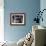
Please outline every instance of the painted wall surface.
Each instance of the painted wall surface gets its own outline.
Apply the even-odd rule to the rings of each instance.
[[[41,25],[46,27],[46,10],[43,12],[42,18],[43,16],[43,23],[41,20],[40,25]],[[40,6],[41,12],[44,8],[45,10],[46,8],[46,0],[41,0],[40,3],[41,1]]]
[[[3,0],[0,0],[0,42],[4,41],[4,7],[3,9],[4,4]]]
[[[40,8],[40,0],[4,0],[4,36],[5,40],[10,41],[17,41],[21,38],[25,36],[30,30],[31,32],[32,26],[32,22],[34,18],[34,17],[38,16],[36,14],[36,12],[38,12]],[[15,13],[17,12],[21,12],[27,14],[25,15],[26,17],[26,25],[22,26],[11,26],[10,23],[10,13],[12,12],[16,12]]]

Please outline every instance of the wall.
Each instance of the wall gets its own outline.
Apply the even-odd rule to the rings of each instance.
[[[0,0],[0,42],[4,41],[4,7],[3,9],[4,4],[3,0]]]
[[[4,0],[4,36],[5,40],[10,41],[17,41],[21,38],[25,36],[30,30],[31,32],[32,27],[32,23],[34,23],[33,20],[35,16],[36,18],[36,11],[37,13],[40,9],[40,0]],[[24,12],[26,15],[26,25],[22,26],[11,26],[10,23],[10,13],[12,12],[16,12],[14,13],[19,12]]]
[[[41,25],[46,27],[46,19],[45,21],[46,17],[46,10],[43,12],[42,18],[43,16],[43,23],[41,20],[40,25]],[[41,11],[44,9],[46,9],[46,4],[46,0],[41,0],[40,3],[40,7]]]

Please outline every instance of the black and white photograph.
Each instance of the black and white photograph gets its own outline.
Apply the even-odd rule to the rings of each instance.
[[[25,23],[25,14],[23,13],[11,13],[10,16],[10,24],[13,25],[24,25]]]

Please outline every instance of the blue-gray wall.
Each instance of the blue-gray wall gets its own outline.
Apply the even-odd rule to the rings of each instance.
[[[30,30],[31,32],[32,26],[32,22],[33,24],[32,20],[33,22],[34,17],[36,17],[36,12],[38,12],[40,8],[40,0],[4,0],[4,36],[5,40],[10,41],[17,41],[21,38],[25,36]],[[16,12],[14,13],[18,12],[22,12],[23,14],[23,11],[26,15],[26,25],[22,26],[11,26],[10,23],[10,13],[12,12]]]
[[[40,25],[41,25],[46,27],[46,10],[43,12],[42,18],[43,16],[43,23],[41,20]],[[41,0],[40,3],[40,10],[43,11],[41,10],[46,9],[46,4],[46,0]]]

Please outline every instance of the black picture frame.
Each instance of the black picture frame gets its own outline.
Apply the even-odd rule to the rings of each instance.
[[[14,25],[18,26],[25,25],[26,21],[24,20],[26,20],[25,13],[10,13],[10,25],[12,25],[16,26]]]

